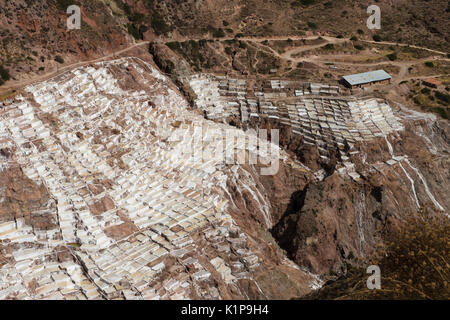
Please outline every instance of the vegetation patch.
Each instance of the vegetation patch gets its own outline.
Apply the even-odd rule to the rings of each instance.
[[[291,6],[295,7],[298,6],[308,6],[316,3],[316,1],[314,0],[297,0],[292,2],[291,1]]]
[[[363,266],[374,265],[379,266],[381,273],[381,289],[369,290],[366,284],[368,276],[365,269],[361,267],[349,266],[349,271],[335,281],[330,281],[322,288],[304,297],[304,299],[376,299],[381,300],[390,299],[394,300],[401,299],[438,299],[447,300],[450,280],[450,266],[446,259],[450,254],[450,243],[447,238],[450,231],[450,223],[448,218],[441,214],[432,214],[425,211],[419,216],[412,216],[399,227],[391,227],[384,241],[384,245],[380,245],[367,261],[362,262]]]
[[[269,74],[271,69],[276,69],[280,67],[281,65],[280,60],[275,57],[272,55],[263,51],[258,51],[257,56],[257,58],[258,62],[256,66],[257,70],[258,73],[263,74]]]
[[[62,64],[64,63],[64,59],[59,55],[55,56],[54,60],[59,63]]]
[[[8,69],[7,70],[4,66],[0,65],[0,85],[1,85],[5,82],[11,79],[10,75]]]
[[[376,33],[373,37],[373,40],[377,42],[381,42],[382,40],[381,36],[377,34]]]
[[[318,25],[314,22],[308,21],[307,23],[308,27],[315,30],[316,29],[318,29]]]
[[[419,81],[417,84],[413,84],[413,86],[411,89],[412,94],[410,96],[415,104],[423,110],[423,111],[436,113],[440,116],[445,119],[450,119],[450,109],[448,108],[450,101],[450,95],[444,92],[437,90],[432,90],[427,87],[421,87]]]
[[[178,53],[183,56],[196,71],[200,71],[204,67],[208,68],[210,67],[205,57],[202,53],[202,49],[206,47],[206,41],[202,40],[198,41],[192,40],[182,42],[170,42],[166,44],[170,49]]]
[[[392,61],[398,60],[397,59],[397,53],[395,52],[392,53],[387,55],[388,59]]]
[[[159,35],[164,34],[170,31],[170,27],[167,24],[164,19],[159,13],[158,11],[154,10],[152,14],[151,21],[151,26],[152,28],[158,36]]]

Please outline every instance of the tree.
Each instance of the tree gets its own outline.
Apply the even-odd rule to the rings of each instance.
[[[217,38],[221,38],[225,36],[225,34],[222,28],[218,28],[220,29],[216,29],[213,33],[213,37]]]
[[[392,53],[387,55],[388,59],[392,61],[398,60],[397,59],[397,53],[395,52]]]
[[[54,60],[59,63],[62,64],[64,63],[64,59],[59,55],[56,55]]]
[[[313,29],[317,29],[318,27],[316,23],[308,21],[307,24],[309,28]]]
[[[0,79],[4,81],[2,82],[8,81],[10,79],[10,75],[8,69],[4,68],[1,64],[0,66]]]
[[[380,42],[382,39],[380,35],[376,34],[373,36],[373,40],[377,42]]]

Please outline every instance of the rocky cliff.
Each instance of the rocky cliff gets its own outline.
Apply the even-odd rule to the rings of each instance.
[[[254,193],[246,195],[242,174],[236,181],[236,186],[231,187],[234,199],[244,199],[235,205],[252,221],[272,221],[264,224],[290,259],[314,273],[326,276],[345,273],[348,264],[357,264],[383,242],[383,236],[392,225],[397,225],[427,205],[448,216],[450,203],[446,195],[449,191],[449,156],[448,122],[433,115],[411,111],[394,102],[355,101],[333,96],[316,97],[305,88],[306,97],[289,97],[292,92],[262,87],[260,92],[252,86],[250,92],[246,80],[241,79],[229,80],[217,79],[206,76],[192,76],[190,82],[198,96],[196,105],[204,110],[206,117],[220,121],[225,118],[233,125],[246,129],[279,129],[280,144],[295,165],[287,165],[284,161],[276,175],[261,176],[255,173]],[[286,80],[285,87],[297,85],[300,89],[303,84],[293,84]],[[281,83],[274,80],[271,84],[273,88]],[[262,208],[268,208],[269,218]],[[260,212],[258,219],[253,212]],[[349,106],[348,113],[343,106]],[[383,111],[378,114],[377,108]]]

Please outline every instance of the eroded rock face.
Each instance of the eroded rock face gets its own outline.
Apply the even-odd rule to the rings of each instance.
[[[433,119],[405,120],[405,130],[386,138],[379,138],[358,147],[359,153],[350,158],[355,165],[355,170],[361,177],[357,182],[342,175],[337,171],[320,182],[310,182],[303,188],[293,193],[290,202],[281,218],[272,230],[273,235],[294,261],[316,273],[323,274],[344,272],[348,262],[353,263],[357,257],[363,257],[373,250],[383,239],[383,234],[391,224],[400,223],[402,219],[416,212],[423,206],[429,206],[448,214],[449,203],[446,195],[450,190],[447,182],[449,178],[447,123]]]
[[[16,163],[11,166],[1,171],[0,172],[0,188],[1,192],[0,211],[0,223],[21,221],[36,230],[46,230],[51,229],[58,223],[48,213],[54,211],[56,207],[47,190],[43,184],[38,184],[27,177]],[[12,159],[12,152],[8,158]]]
[[[272,176],[257,176],[256,181],[262,182],[257,187],[271,213],[271,233],[278,243],[298,265],[322,275],[345,272],[347,263],[356,263],[359,258],[363,258],[383,240],[383,234],[390,225],[400,223],[403,218],[419,211],[422,206],[429,206],[447,215],[450,208],[449,198],[445,195],[449,193],[449,130],[448,121],[438,119],[434,116],[407,110],[403,107],[394,108],[385,102],[372,99],[359,101],[355,99],[327,93],[314,94],[308,85],[290,81],[274,80],[258,89],[245,79],[229,79],[202,74],[192,76],[190,82],[198,97],[196,105],[205,111],[206,118],[222,121],[225,117],[229,123],[243,129],[280,129],[280,144],[295,162],[293,166],[282,164],[277,174]],[[236,204],[242,211],[249,211],[262,205],[244,201]],[[245,192],[236,192],[238,187],[230,186],[234,199],[247,199]],[[247,217],[255,217],[250,211]]]

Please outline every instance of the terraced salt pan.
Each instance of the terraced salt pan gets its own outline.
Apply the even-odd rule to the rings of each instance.
[[[197,74],[187,80],[197,96],[196,102],[197,106],[205,110],[209,119],[224,120],[230,116],[235,116],[245,122],[254,117],[265,117],[279,119],[282,123],[290,125],[295,133],[303,136],[307,143],[318,145],[326,149],[326,145],[338,145],[342,147],[344,142],[353,143],[357,141],[368,140],[386,135],[392,132],[404,129],[388,104],[376,99],[370,99],[360,100],[331,96],[329,91],[316,91],[317,95],[301,96],[294,99],[292,104],[277,102],[286,85],[278,80],[271,80],[271,87],[277,93],[272,96],[267,93],[251,93],[244,80],[230,79],[224,80],[209,74]],[[309,84],[313,91],[324,86],[320,84]]]
[[[311,84],[303,86],[286,81],[270,80],[264,87],[264,92],[253,92],[246,80],[238,79],[227,79],[208,74],[197,74],[187,79],[197,96],[196,105],[206,111],[207,117],[218,121],[224,121],[230,116],[240,119],[242,123],[258,122],[260,118],[277,119],[284,125],[290,126],[294,134],[302,136],[305,145],[317,145],[321,158],[326,160],[329,156],[329,150],[339,149],[343,162],[338,164],[338,172],[356,181],[360,181],[360,175],[355,170],[355,165],[348,161],[351,155],[358,152],[352,149],[356,143],[370,140],[388,135],[393,132],[403,130],[403,126],[388,104],[378,99],[359,99],[337,96],[340,88],[319,84]],[[346,144],[351,148],[346,151]]]
[[[57,205],[55,210],[47,213],[58,223],[57,229],[39,232],[21,224],[0,225],[0,238],[22,243],[39,242],[44,247],[37,249],[21,247],[12,253],[12,262],[0,267],[0,278],[5,280],[0,288],[0,297],[14,296],[34,298],[77,299],[90,299],[123,296],[130,298],[150,298],[187,297],[193,284],[185,280],[178,280],[166,285],[166,293],[161,295],[147,284],[165,267],[163,263],[154,264],[161,257],[171,254],[182,256],[181,243],[188,243],[192,232],[213,222],[234,225],[231,217],[226,213],[227,203],[225,196],[227,175],[220,171],[224,164],[220,155],[224,143],[235,149],[244,150],[250,135],[235,129],[238,139],[224,142],[223,131],[231,127],[213,123],[187,111],[187,104],[183,98],[169,87],[167,79],[149,65],[138,59],[132,58],[100,63],[67,72],[46,82],[30,85],[24,89],[29,95],[17,96],[0,117],[0,128],[5,128],[7,140],[16,148],[15,158],[27,177],[39,184],[44,184]],[[140,90],[126,90],[121,88],[121,73],[128,68],[137,70],[136,81],[146,85]],[[55,256],[61,247],[66,248],[77,262],[55,262],[47,257]],[[249,268],[257,268],[258,256],[239,248]],[[240,271],[238,277],[226,267],[218,266],[227,281],[250,276]],[[112,236],[112,230],[126,224],[133,226],[132,231],[121,237]],[[209,279],[210,275],[200,263],[196,268],[194,279]],[[251,150],[263,158],[270,158],[269,147]],[[88,190],[99,181],[107,181],[98,195]],[[118,284],[122,280],[130,282],[132,289],[122,290]],[[109,199],[107,208],[95,209],[103,199]],[[35,292],[28,289],[32,278],[37,282]],[[186,145],[191,145],[194,153],[185,157]],[[182,122],[179,128],[172,126],[175,120]],[[43,119],[49,116],[57,120],[52,123]],[[80,269],[81,262],[88,273]],[[248,183],[247,187],[250,191],[254,186]],[[195,155],[200,151],[200,162]],[[271,144],[262,140],[261,144]]]

